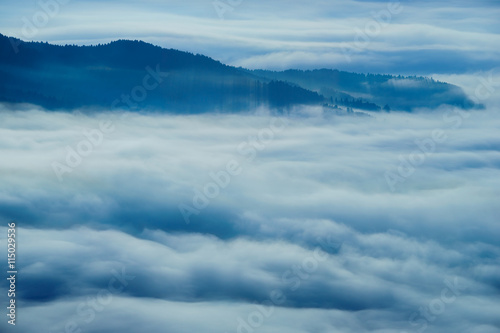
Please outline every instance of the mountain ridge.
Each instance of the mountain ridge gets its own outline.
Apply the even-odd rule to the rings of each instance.
[[[86,107],[109,107],[128,94],[136,97],[133,103],[121,103],[119,107],[129,107],[133,109],[154,109],[174,111],[180,113],[195,113],[216,111],[235,112],[247,110],[264,105],[274,109],[284,110],[297,105],[337,105],[373,111],[390,110],[410,111],[422,107],[435,107],[445,104],[469,109],[475,106],[459,87],[423,77],[406,77],[389,75],[352,73],[331,69],[300,70],[292,69],[284,71],[252,70],[227,65],[204,55],[164,48],[138,40],[117,40],[109,43],[89,46],[55,45],[44,42],[26,42],[0,34],[0,102],[36,104],[48,109],[68,109]],[[152,69],[165,74],[155,89],[145,89],[142,84]]]

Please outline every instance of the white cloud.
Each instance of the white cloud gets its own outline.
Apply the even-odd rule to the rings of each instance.
[[[124,265],[137,279],[84,330],[91,332],[117,329],[133,333],[135,325],[147,323],[150,332],[169,327],[185,332],[199,329],[200,323],[215,330],[236,330],[237,316],[248,316],[254,307],[251,302],[263,302],[274,288],[286,290],[288,302],[262,326],[262,331],[328,331],[365,332],[410,330],[409,316],[441,295],[445,279],[459,278],[469,289],[427,328],[430,333],[494,323],[498,291],[498,212],[500,156],[497,129],[500,124],[499,113],[491,110],[470,112],[457,129],[442,117],[450,110],[437,110],[411,114],[376,114],[371,118],[322,117],[313,109],[307,117],[293,113],[285,129],[279,132],[251,162],[238,152],[239,143],[249,142],[269,125],[270,115],[262,110],[257,114],[184,116],[164,114],[151,115],[106,113],[91,115],[36,111],[11,111],[4,106],[0,118],[0,153],[5,158],[0,171],[0,220],[18,219],[24,284],[22,296],[26,318],[43,318],[35,322],[20,319],[21,328],[29,332],[34,326],[60,330],[82,300],[106,287],[112,269]],[[187,225],[177,207],[179,203],[191,204],[195,188],[201,190],[211,179],[208,173],[221,171],[232,158],[239,161],[244,170]],[[392,193],[383,174],[399,167],[399,155],[407,156],[418,147],[414,141],[429,138],[436,127],[444,130],[448,138]],[[65,162],[66,146],[76,147],[85,137],[82,130],[98,128],[100,121],[112,119],[116,131],[104,135],[103,140],[60,184],[51,167],[53,161]],[[282,274],[312,255],[320,237],[340,244],[293,293],[290,281],[283,281]],[[189,320],[194,312],[200,316],[198,321]]]
[[[498,25],[496,24],[500,9],[493,3],[485,1],[450,7],[448,3],[442,2],[401,3],[402,11],[391,15],[388,25],[378,23],[375,14],[387,10],[389,2],[344,1],[335,3],[318,0],[308,4],[258,1],[244,1],[221,19],[210,1],[198,1],[187,4],[175,1],[166,3],[149,2],[118,4],[111,2],[69,2],[32,37],[23,36],[23,16],[28,18],[41,10],[35,5],[13,7],[5,7],[10,14],[0,27],[2,33],[29,40],[33,39],[61,43],[93,44],[107,42],[118,38],[141,39],[165,47],[170,47],[205,54],[226,63],[254,68],[258,66],[282,70],[283,65],[274,61],[267,63],[260,61],[272,55],[287,54],[286,66],[304,68],[332,67],[357,71],[431,74],[437,70],[425,58],[443,57],[449,60],[447,67],[437,66],[443,73],[488,70],[498,65]],[[352,47],[360,37],[360,31],[369,37],[369,42],[355,48],[351,62],[346,63],[340,44],[346,43]],[[378,24],[379,31],[375,35],[366,32],[367,27]],[[425,54],[414,54],[414,51],[425,51]],[[371,67],[366,67],[367,61]]]

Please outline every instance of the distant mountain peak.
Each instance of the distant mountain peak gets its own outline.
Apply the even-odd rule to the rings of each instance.
[[[328,104],[375,111],[383,110],[379,105],[385,105],[387,109],[408,111],[421,107],[434,107],[445,104],[471,109],[474,105],[459,87],[425,78],[350,73],[332,69],[295,70],[291,69],[279,72],[262,70],[250,70],[225,65],[207,56],[161,47],[139,40],[120,39],[109,43],[90,46],[61,46],[38,42],[26,42],[0,34],[0,101],[16,103],[34,103],[50,109],[59,109],[79,107],[97,107],[108,108],[121,98],[136,91],[146,91],[146,96],[129,103],[121,103],[119,107],[129,107],[133,109],[153,109],[195,113],[211,111],[234,112],[248,110],[262,105],[281,109],[302,104],[319,105]],[[170,74],[149,91],[141,87],[152,70]]]

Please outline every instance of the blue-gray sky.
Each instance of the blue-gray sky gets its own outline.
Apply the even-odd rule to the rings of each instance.
[[[84,1],[58,0],[66,3],[47,7],[50,15],[43,16],[44,11],[37,1],[22,0],[15,3],[1,5],[0,32],[26,40],[47,41],[57,43],[91,44],[104,43],[120,38],[144,40],[161,46],[205,54],[228,64],[252,68],[335,68],[353,71],[401,74],[469,73],[499,67],[500,51],[497,46],[500,42],[500,4],[496,1],[405,1],[397,2],[375,1],[329,1],[319,0],[294,2],[257,0],[226,1],[197,0],[191,1]],[[56,0],[46,0],[53,5]]]

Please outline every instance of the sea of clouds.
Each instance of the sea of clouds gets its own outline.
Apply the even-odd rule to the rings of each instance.
[[[7,222],[15,220],[18,226],[18,305],[17,332],[140,332],[455,332],[500,333],[499,308],[500,280],[499,255],[500,143],[500,113],[494,107],[466,112],[451,108],[408,113],[373,113],[371,117],[325,115],[319,108],[298,108],[287,115],[277,115],[263,109],[243,114],[178,115],[166,114],[50,112],[27,106],[21,110],[4,105],[0,111],[0,152],[2,159],[0,178],[0,247],[5,248]],[[7,320],[1,320],[0,327],[7,330]],[[7,294],[3,283],[0,294]]]

